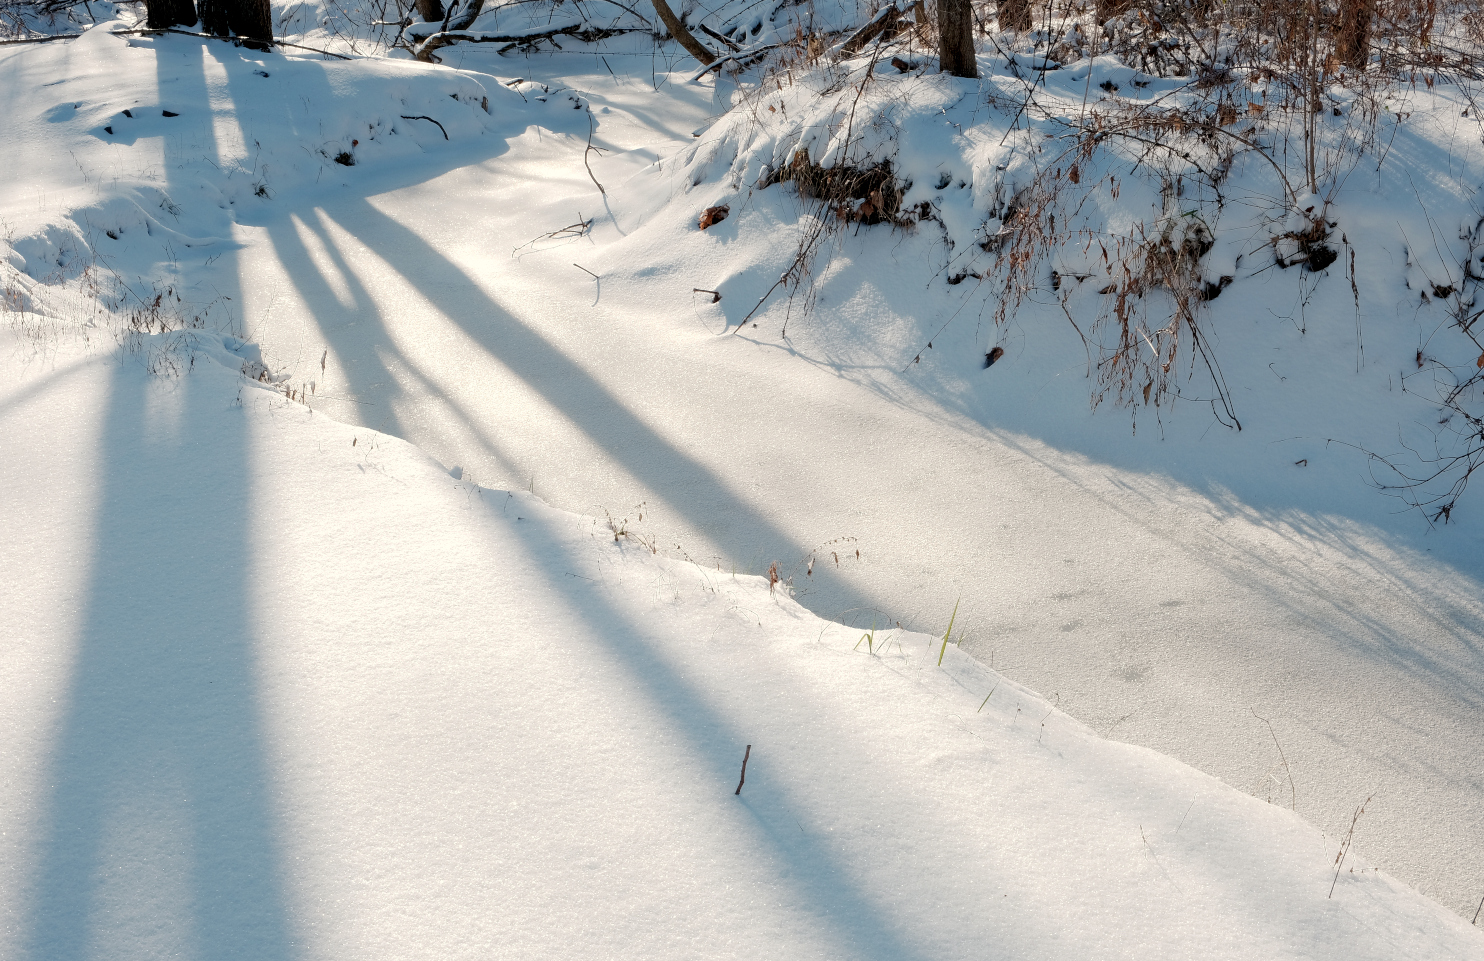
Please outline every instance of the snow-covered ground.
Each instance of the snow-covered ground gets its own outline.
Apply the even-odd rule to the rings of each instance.
[[[974,282],[949,285],[942,235],[863,227],[823,260],[809,316],[782,298],[730,335],[794,254],[801,217],[792,193],[732,174],[763,141],[729,150],[731,87],[692,84],[636,50],[519,60],[474,47],[445,50],[448,67],[298,59],[180,38],[112,38],[102,26],[73,41],[0,52],[0,85],[11,98],[0,204],[11,237],[13,305],[50,310],[18,319],[5,359],[5,516],[18,643],[9,647],[1,943],[6,956],[379,954],[870,956],[1480,956],[1484,937],[1388,875],[1467,915],[1484,890],[1481,791],[1480,527],[1466,506],[1435,530],[1363,484],[1364,457],[1327,439],[1395,451],[1400,426],[1436,417],[1426,395],[1397,396],[1398,379],[1439,317],[1400,302],[1414,259],[1380,242],[1361,248],[1362,325],[1345,279],[1250,270],[1210,306],[1245,430],[1230,433],[1190,401],[1153,417],[1087,409],[1086,365],[1074,331],[1046,307],[997,330]],[[123,347],[86,299],[53,292],[60,281],[125,294]],[[949,119],[964,91],[943,78],[906,76]],[[1406,209],[1352,201],[1350,220],[1375,233]],[[1429,163],[1444,135],[1407,132],[1398,147]],[[1456,182],[1478,177],[1477,145],[1456,147]],[[775,560],[809,613],[761,576]],[[695,218],[724,201],[732,216],[703,234]],[[755,749],[740,799],[732,781],[747,743]],[[940,197],[945,232],[974,227]],[[1328,899],[1344,839],[1355,841]]]
[[[1484,958],[1484,935],[1351,853],[1335,873],[1341,839],[1326,838],[1296,815],[1149,750],[1106,740],[952,646],[925,634],[879,629],[873,638],[813,616],[762,578],[660,557],[601,521],[552,509],[536,497],[462,483],[409,443],[330,419],[242,378],[221,336],[136,340],[133,353],[71,347],[27,364],[28,348],[9,337],[0,415],[8,449],[0,479],[8,520],[3,776],[0,780],[0,955],[9,958],[793,957]],[[142,362],[175,357],[190,369],[152,376]]]

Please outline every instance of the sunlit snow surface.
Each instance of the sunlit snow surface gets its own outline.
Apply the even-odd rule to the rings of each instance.
[[[19,266],[35,279],[78,275],[90,240],[102,263],[142,289],[168,282],[252,339],[317,413],[223,374],[224,347],[176,375],[149,379],[99,330],[84,365],[72,348],[8,348],[6,525],[30,540],[11,556],[22,642],[7,649],[8,703],[4,948],[13,957],[440,954],[940,957],[970,955],[1476,956],[1482,941],[1462,923],[1359,865],[1377,863],[1461,912],[1480,886],[1478,525],[1464,512],[1436,535],[1362,484],[1363,459],[1325,440],[1383,445],[1432,412],[1425,398],[1387,395],[1429,318],[1376,313],[1357,375],[1354,308],[1343,279],[1295,323],[1296,273],[1240,281],[1211,307],[1247,430],[1231,435],[1193,404],[1129,434],[1122,413],[1088,414],[1084,356],[1058,309],[993,330],[971,288],[930,281],[944,259],[940,238],[863,229],[821,273],[816,310],[780,336],[784,299],[730,335],[796,248],[798,204],[781,188],[747,195],[719,171],[690,190],[682,148],[720,107],[710,88],[608,72],[593,59],[464,62],[526,84],[404,64],[300,62],[177,38],[126,43],[102,35],[0,58],[30,156],[79,157],[73,165],[28,162],[2,193]],[[955,650],[904,632],[881,658],[851,648],[871,623],[942,631],[956,602],[963,647],[1103,734],[1160,749],[1261,798],[1255,801],[1147,751],[1108,744]],[[858,629],[828,628],[754,578],[776,560],[811,610]],[[1372,794],[1334,897],[1325,898],[1351,815]],[[99,131],[130,103],[141,125],[127,145]],[[694,218],[713,202],[732,202],[733,216],[703,235]],[[537,238],[591,216],[592,235],[573,242]],[[733,779],[746,743],[755,747],[740,800]],[[464,481],[383,434],[411,440]],[[190,92],[164,103],[162,75]],[[1010,355],[982,371],[988,343]]]

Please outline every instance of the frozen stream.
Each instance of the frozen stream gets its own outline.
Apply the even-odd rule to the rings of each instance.
[[[213,269],[239,271],[247,331],[296,382],[315,380],[314,407],[332,417],[406,438],[488,488],[528,488],[554,506],[612,518],[701,563],[761,573],[776,559],[813,611],[867,628],[873,619],[941,633],[957,600],[965,649],[1037,690],[1100,733],[1154,748],[1303,814],[1333,836],[1343,834],[1357,806],[1374,795],[1355,831],[1359,851],[1455,911],[1470,913],[1484,891],[1484,662],[1478,582],[1354,524],[1296,525],[1233,500],[1219,502],[1168,479],[1121,470],[946,410],[905,382],[891,393],[762,341],[726,335],[688,292],[702,276],[597,281],[573,265],[636,277],[645,249],[622,241],[582,163],[586,114],[569,110],[575,135],[529,129],[500,152],[418,184],[321,193],[286,216],[239,228],[243,249]],[[626,150],[593,162],[610,192],[655,157],[684,142],[710,111],[709,89],[654,95],[647,82],[616,85],[604,74],[571,81],[602,112],[601,144]],[[512,248],[577,220],[578,213],[600,218],[591,240],[513,257]]]

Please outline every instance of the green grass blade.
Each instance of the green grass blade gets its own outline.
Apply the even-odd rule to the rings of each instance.
[[[940,667],[946,651],[946,646],[950,637],[961,597],[956,601],[954,610],[950,618],[950,622],[943,638],[938,664]]]

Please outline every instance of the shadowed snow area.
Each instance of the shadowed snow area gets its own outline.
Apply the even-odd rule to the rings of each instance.
[[[960,596],[966,649],[1038,690],[1096,730],[1168,753],[1340,833],[1369,795],[1359,843],[1390,869],[1462,912],[1484,882],[1477,738],[1484,733],[1484,608],[1477,585],[1477,525],[1424,537],[1425,521],[1364,485],[1362,459],[1326,446],[1312,424],[1250,423],[1242,439],[1206,436],[1210,413],[1190,404],[1174,418],[1185,436],[1159,443],[1153,422],[1130,439],[1114,410],[1101,413],[1105,437],[1091,438],[1080,349],[1056,330],[1054,350],[966,376],[997,377],[980,410],[966,409],[954,386],[897,374],[922,343],[895,345],[948,314],[926,299],[921,238],[891,240],[831,269],[817,313],[778,338],[779,309],[759,329],[725,337],[721,308],[735,325],[796,246],[782,187],[701,236],[691,218],[718,197],[696,190],[694,203],[644,210],[649,161],[673,148],[672,131],[639,126],[657,95],[647,86],[588,75],[564,80],[594,110],[616,153],[591,163],[613,200],[599,195],[581,164],[588,122],[566,99],[511,141],[506,153],[419,184],[328,198],[239,229],[250,329],[276,363],[319,384],[321,410],[404,437],[486,485],[531,490],[557,507],[623,518],[697,560],[760,574],[776,559],[812,611],[865,628],[873,621],[941,631]],[[593,236],[546,250],[514,247],[593,216]],[[1312,474],[1286,483],[1262,478],[1304,457]],[[719,307],[691,289],[728,287],[740,289]],[[882,336],[889,349],[873,349],[855,329]],[[942,337],[971,362],[984,352]],[[690,122],[702,123],[709,103],[695,103]],[[1232,379],[1270,390],[1257,373]]]
[[[12,643],[0,647],[0,734],[0,958],[593,957],[1484,957],[1484,937],[1465,920],[1484,893],[1484,598],[1480,524],[1471,498],[1437,528],[1366,485],[1364,448],[1398,451],[1437,419],[1428,396],[1400,391],[1420,337],[1443,321],[1392,289],[1427,266],[1400,234],[1430,229],[1377,203],[1399,184],[1359,175],[1338,209],[1376,242],[1357,249],[1366,307],[1347,279],[1236,267],[1242,223],[1216,236],[1238,279],[1208,309],[1244,431],[1227,430],[1200,397],[1157,408],[1088,410],[1089,360],[1060,307],[1087,307],[1094,285],[1033,293],[1028,311],[996,327],[990,290],[959,278],[990,172],[1020,169],[981,137],[934,195],[941,225],[848,227],[795,299],[779,292],[741,325],[796,253],[804,215],[792,185],[759,186],[758,167],[812,135],[801,92],[769,103],[614,53],[502,59],[489,48],[448,47],[443,67],[379,60],[317,61],[176,37],[113,38],[102,24],[75,40],[0,53],[11,126],[0,206],[9,230],[0,477]],[[900,170],[948,157],[931,124],[973,124],[972,84],[911,75]],[[117,317],[48,292],[118,283]],[[1438,160],[1436,131],[1397,139],[1413,170]],[[1477,143],[1449,176],[1478,179]],[[696,218],[721,202],[731,215],[703,233]]]
[[[1156,753],[1106,740],[938,638],[892,629],[871,636],[816,618],[761,579],[660,557],[602,522],[553,509],[536,498],[459,483],[419,450],[386,435],[331,421],[263,386],[244,385],[220,336],[136,339],[133,355],[66,347],[43,361],[9,337],[0,424],[10,439],[0,489],[12,511],[59,524],[30,527],[6,571],[17,642],[0,653],[6,679],[0,951],[6,958],[623,957],[957,958],[970,957],[1481,958],[1478,930],[1351,854],[1336,875],[1337,844],[1295,815]],[[174,356],[190,369],[151,377],[144,365]]]

